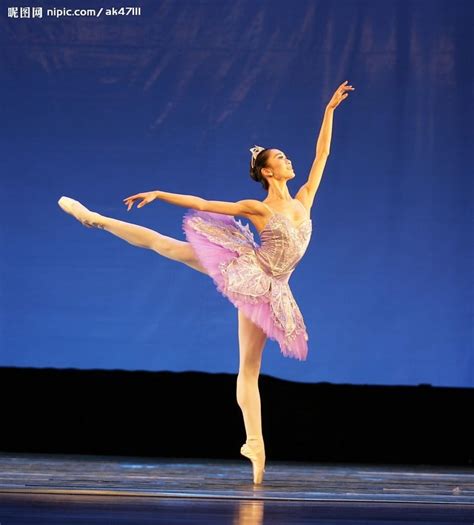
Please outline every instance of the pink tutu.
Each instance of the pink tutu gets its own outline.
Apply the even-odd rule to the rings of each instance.
[[[219,292],[224,296],[249,319],[261,328],[269,338],[278,342],[283,355],[305,361],[308,350],[307,342],[308,336],[302,315],[288,285],[288,279],[305,250],[309,239],[300,236],[300,231],[293,232],[285,221],[279,221],[277,216],[262,232],[262,246],[256,243],[248,224],[244,226],[232,216],[190,209],[183,217],[183,230],[197,257],[213,280]],[[299,246],[298,250],[291,250],[288,244],[282,246],[282,239]],[[276,252],[283,252],[287,259],[285,265],[281,268],[282,254]]]

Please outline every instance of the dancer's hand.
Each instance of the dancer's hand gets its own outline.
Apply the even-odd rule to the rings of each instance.
[[[354,88],[350,85],[346,85],[348,81],[347,80],[344,82],[338,87],[333,96],[327,106],[333,109],[334,109],[339,105],[341,101],[345,99],[348,95],[349,94],[344,91],[350,90],[354,90],[356,88]]]
[[[153,192],[148,192],[136,194],[123,199],[124,203],[128,206],[127,212],[133,207],[133,203],[139,199],[143,199],[137,206],[137,209],[153,201],[157,198],[156,192],[152,191]]]

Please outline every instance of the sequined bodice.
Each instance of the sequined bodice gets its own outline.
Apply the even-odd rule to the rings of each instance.
[[[268,272],[275,276],[281,277],[287,280],[304,254],[308,246],[312,230],[312,222],[310,218],[306,218],[299,224],[296,227],[289,218],[282,213],[274,211],[267,224],[261,232],[260,236],[261,240],[261,244],[256,250],[257,259],[261,266]]]

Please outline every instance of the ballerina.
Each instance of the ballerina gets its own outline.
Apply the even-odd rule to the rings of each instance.
[[[316,148],[316,154],[307,180],[292,199],[286,183],[296,176],[290,159],[279,149],[257,146],[251,147],[250,177],[261,184],[268,193],[264,201],[248,199],[235,202],[209,201],[197,196],[176,194],[157,190],[133,195],[123,199],[128,212],[139,199],[138,209],[158,199],[190,209],[183,217],[183,231],[188,241],[180,241],[148,228],[105,216],[90,210],[76,200],[63,196],[58,201],[59,206],[89,228],[103,229],[135,246],[152,250],[165,257],[182,263],[211,277],[217,288],[238,310],[239,366],[236,395],[238,404],[242,411],[247,441],[241,446],[240,453],[252,462],[254,484],[262,484],[266,459],[262,428],[260,395],[258,385],[263,349],[268,338],[277,341],[284,356],[306,360],[308,335],[302,314],[292,294],[288,280],[307,249],[312,231],[310,212],[329,155],[334,110],[348,95],[348,91],[355,89],[345,81],[337,89],[327,105]],[[234,216],[245,217],[253,223],[261,239],[261,244],[256,243],[248,225],[244,226]]]

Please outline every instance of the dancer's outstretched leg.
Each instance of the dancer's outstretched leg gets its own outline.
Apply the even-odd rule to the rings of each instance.
[[[241,448],[241,453],[252,461],[254,484],[260,484],[263,480],[263,475],[265,463],[265,451],[262,430],[260,394],[258,384],[262,355],[267,337],[263,330],[245,316],[238,309],[239,337],[239,348],[240,356],[239,371],[237,379],[237,401],[242,411],[247,438],[246,442]]]
[[[172,238],[145,227],[108,217],[89,210],[78,201],[62,196],[58,202],[59,206],[65,211],[73,216],[84,225],[90,228],[93,227],[103,229],[109,232],[135,246],[152,250],[166,257],[183,263],[203,273],[208,273],[198,260],[194,251],[190,243]]]

